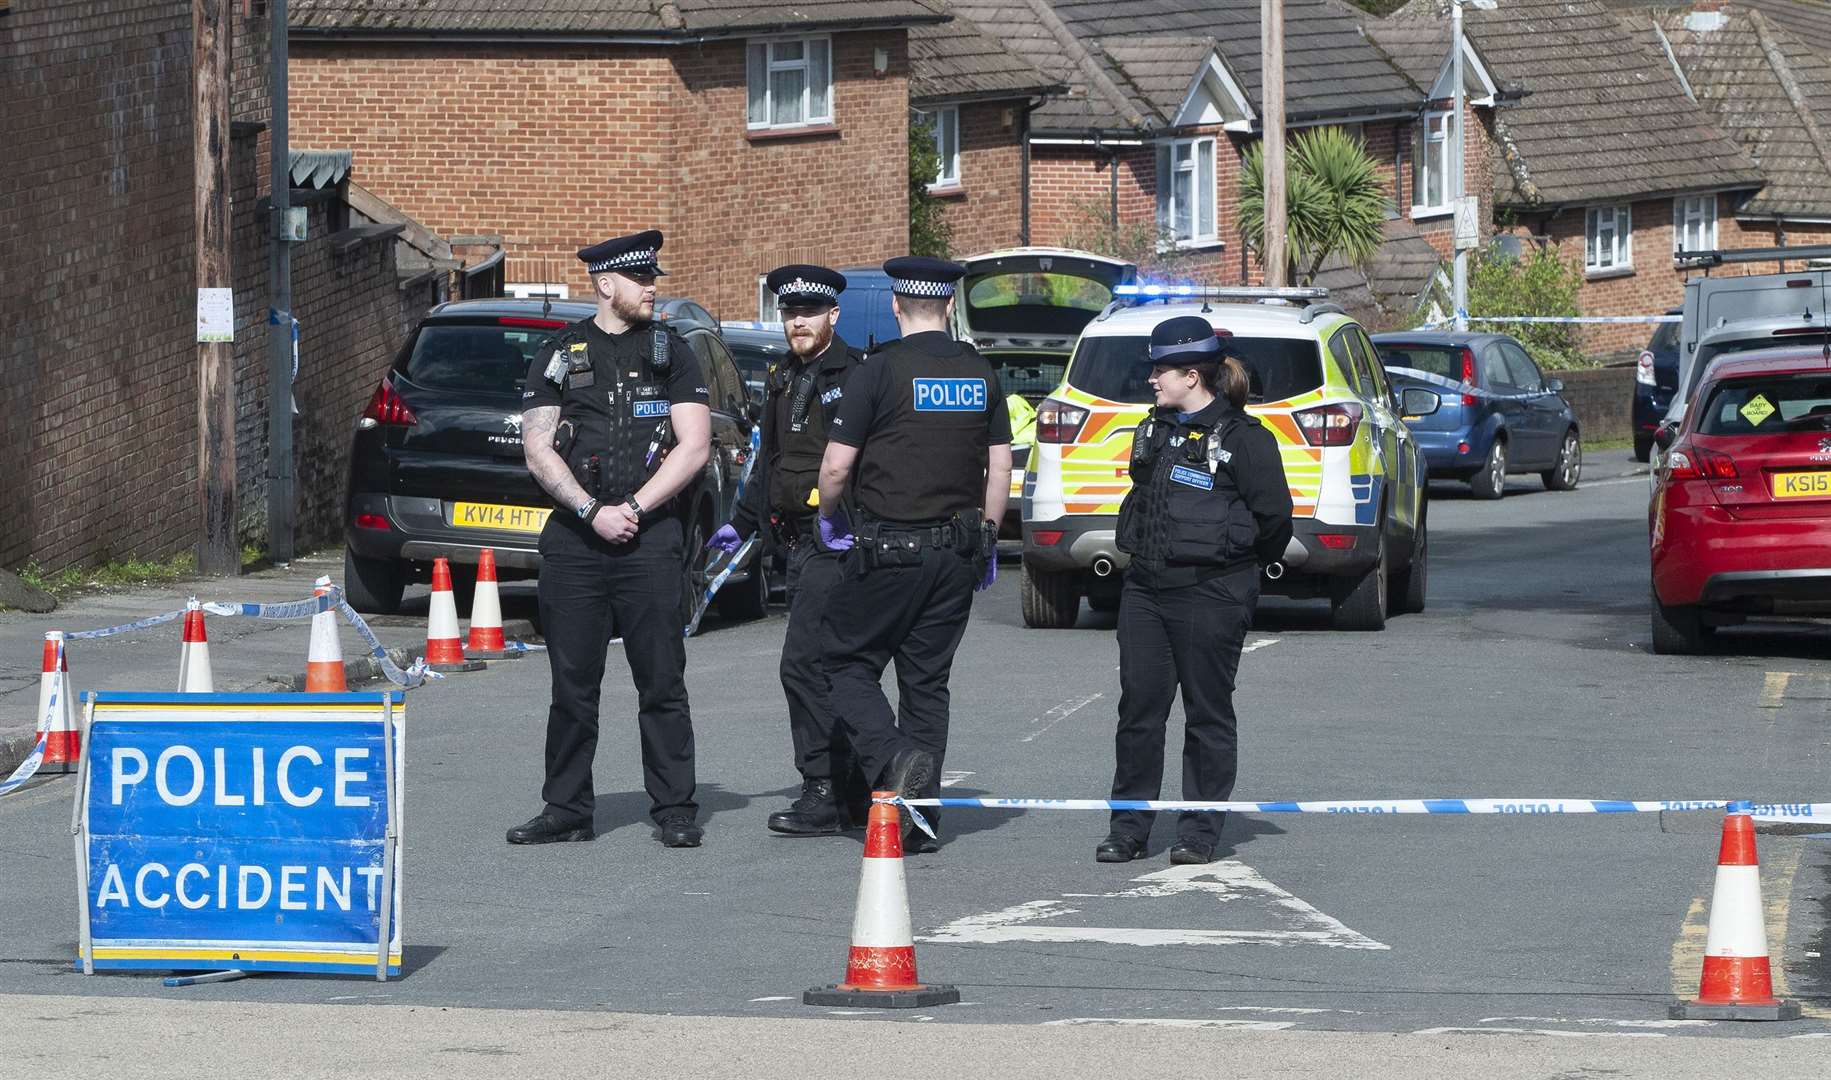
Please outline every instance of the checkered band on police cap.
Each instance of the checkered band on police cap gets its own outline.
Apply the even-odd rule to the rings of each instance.
[[[900,279],[892,279],[892,288],[894,292],[905,295],[940,298],[952,296],[955,290],[954,282],[933,281],[920,279]]]
[[[589,267],[590,274],[656,264],[659,250],[652,248],[634,250],[603,260],[591,263]]]
[[[819,296],[837,302],[838,292],[833,286],[818,282],[811,282],[801,278],[797,278],[776,289],[778,295],[783,297],[801,295]]]
[[[947,260],[922,256],[905,256],[888,260],[883,265],[883,271],[891,280],[892,292],[903,295],[928,298],[946,298],[954,295],[956,283],[965,273],[965,267]]]
[[[615,238],[578,250],[577,257],[587,265],[589,273],[596,274],[605,272],[639,270],[659,274],[663,273],[656,264],[659,251],[664,243],[663,234],[657,230],[647,230],[642,232]]]

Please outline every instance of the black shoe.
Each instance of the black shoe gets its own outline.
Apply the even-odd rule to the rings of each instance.
[[[930,836],[918,828],[910,828],[905,833],[903,840],[903,847],[905,855],[916,854],[930,854],[938,852],[940,846],[937,838]]]
[[[1169,859],[1172,864],[1205,864],[1213,862],[1215,858],[1214,845],[1194,840],[1179,840],[1169,849]]]
[[[691,816],[682,813],[666,817],[658,823],[660,842],[671,848],[687,848],[700,846],[703,836],[703,830],[696,824]]]
[[[837,800],[834,781],[824,778],[804,779],[800,795],[787,810],[771,813],[766,826],[772,831],[788,835],[807,836],[834,835],[843,831],[845,819]]]
[[[919,798],[936,779],[936,763],[932,754],[918,749],[910,748],[897,753],[884,771],[880,790],[888,790],[905,799]],[[905,835],[913,829],[913,821],[907,808],[901,808],[900,815]]]
[[[541,844],[558,842],[591,841],[595,839],[595,831],[590,821],[566,821],[545,812],[525,823],[509,830],[505,836],[509,844]]]
[[[1103,863],[1122,863],[1132,861],[1142,857],[1145,853],[1145,845],[1143,841],[1126,834],[1113,832],[1096,847],[1096,861]]]

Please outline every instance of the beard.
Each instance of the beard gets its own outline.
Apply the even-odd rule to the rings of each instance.
[[[806,359],[819,355],[829,346],[834,335],[834,329],[829,326],[823,326],[818,329],[810,329],[792,334],[789,339],[789,347],[796,356],[802,359]]]
[[[654,303],[643,294],[639,293],[632,298],[614,294],[610,299],[610,307],[618,317],[628,322],[646,321],[652,318]]]

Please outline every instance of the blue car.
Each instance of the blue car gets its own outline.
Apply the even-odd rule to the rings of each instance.
[[[1443,406],[1433,415],[1406,419],[1425,457],[1430,479],[1466,480],[1476,498],[1497,499],[1503,496],[1508,475],[1538,472],[1548,490],[1572,490],[1577,486],[1583,462],[1577,417],[1561,395],[1562,382],[1545,378],[1523,346],[1509,335],[1492,333],[1394,332],[1372,336],[1395,391],[1417,386],[1438,393]]]
[[[1655,432],[1667,412],[1678,385],[1680,324],[1671,322],[1658,324],[1637,363],[1632,410],[1633,452],[1636,461],[1645,462],[1649,460]],[[1683,308],[1671,308],[1665,314],[1681,315]]]

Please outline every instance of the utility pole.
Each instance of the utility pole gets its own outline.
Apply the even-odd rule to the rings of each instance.
[[[1265,285],[1276,287],[1288,285],[1287,224],[1287,199],[1285,157],[1284,46],[1283,0],[1261,0],[1262,52],[1262,79],[1263,177],[1265,210],[1263,264]]]
[[[227,171],[230,129],[228,90],[229,11],[225,0],[192,0],[193,57],[192,116],[196,265],[200,307],[197,466],[202,529],[197,548],[197,567],[204,574],[232,574],[240,571],[240,554],[236,536],[235,376],[232,340],[233,320],[230,313],[227,336],[220,333],[222,309],[213,302],[222,295],[203,291],[232,289]],[[215,320],[211,334],[204,333],[203,307],[208,295]]]
[[[269,261],[270,299],[268,377],[268,412],[269,426],[267,492],[268,549],[270,561],[283,566],[294,557],[295,516],[292,389],[294,359],[290,234],[287,220],[290,203],[287,0],[269,0],[271,19],[270,37],[271,97],[270,152],[270,201],[272,222]]]

